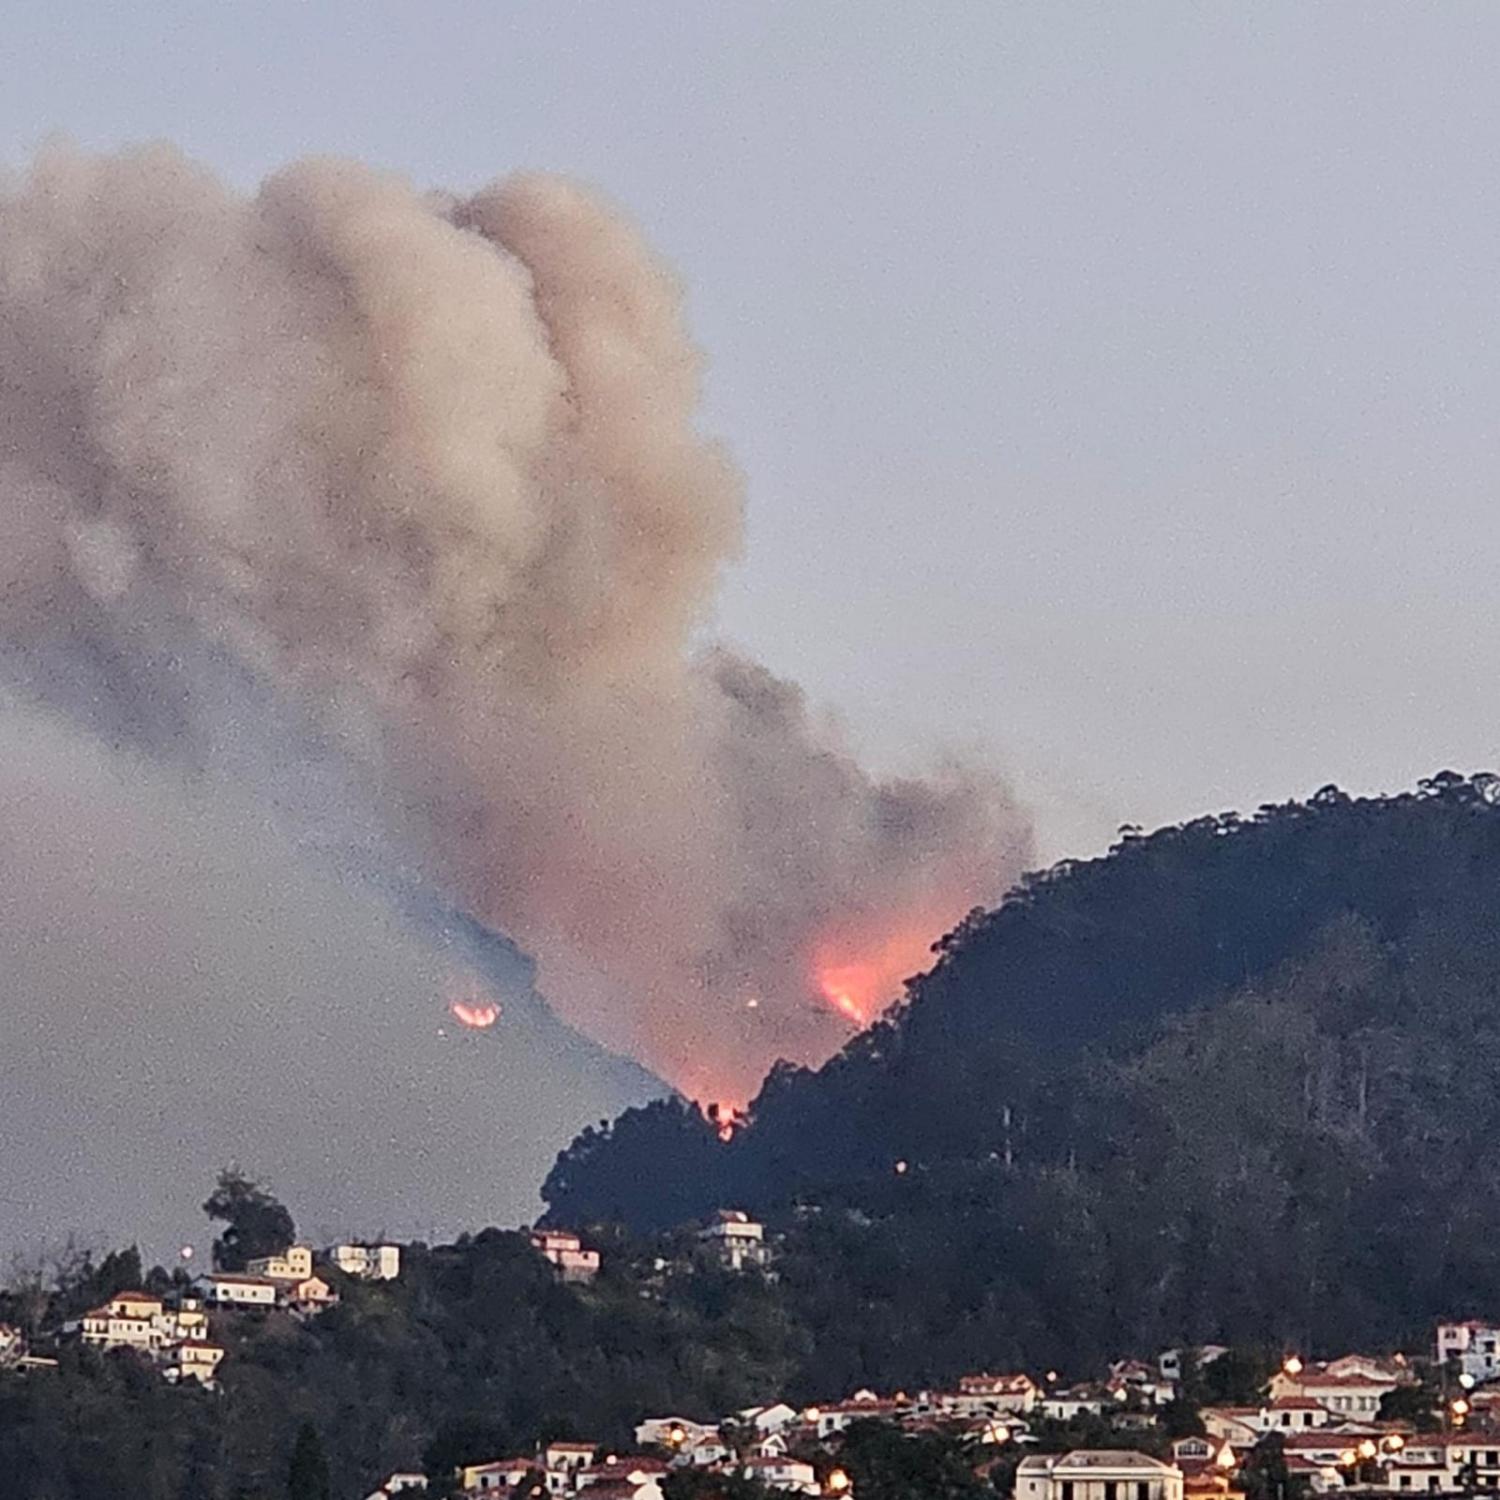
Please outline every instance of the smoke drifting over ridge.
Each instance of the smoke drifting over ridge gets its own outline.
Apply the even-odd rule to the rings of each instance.
[[[345,162],[303,161],[242,197],[169,147],[100,158],[54,148],[0,193],[0,634],[30,691],[111,735],[180,755],[224,733],[192,663],[223,660],[305,716],[434,884],[536,957],[543,989],[566,1017],[701,1097],[746,1097],[774,1058],[820,1059],[887,998],[945,924],[1003,890],[1029,855],[1028,826],[999,782],[953,767],[928,780],[877,781],[817,730],[797,688],[725,649],[696,647],[721,569],[738,547],[742,485],[723,451],[694,430],[699,368],[672,277],[613,212],[569,183],[523,176],[465,198],[420,194],[400,179]]]

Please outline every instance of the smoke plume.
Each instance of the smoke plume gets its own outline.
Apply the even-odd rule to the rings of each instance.
[[[737,654],[699,644],[720,572],[739,544],[742,485],[727,455],[694,428],[700,359],[685,334],[675,280],[616,213],[568,182],[520,176],[468,197],[420,194],[401,179],[346,162],[302,161],[244,197],[169,147],[100,158],[54,147],[0,192],[0,636],[26,689],[115,738],[189,757],[223,735],[221,695],[203,684],[238,674],[305,716],[437,888],[535,955],[543,988],[567,1017],[699,1095],[743,1098],[776,1055],[816,1060],[897,989],[943,925],[1004,888],[1029,853],[1026,823],[997,782],[954,768],[922,781],[874,779],[817,729],[797,689]]]

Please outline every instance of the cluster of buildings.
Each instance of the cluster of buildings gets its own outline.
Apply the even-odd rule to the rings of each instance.
[[[249,1260],[243,1272],[210,1271],[162,1295],[140,1290],[125,1290],[50,1331],[53,1340],[73,1340],[104,1352],[127,1348],[149,1359],[171,1383],[191,1382],[212,1390],[227,1349],[212,1337],[212,1316],[228,1311],[281,1309],[299,1318],[310,1317],[339,1302],[338,1292],[317,1272],[312,1248],[293,1244],[276,1255]],[[340,1244],[325,1251],[322,1260],[345,1275],[367,1280],[389,1280],[400,1275],[400,1249],[394,1245]],[[27,1370],[55,1367],[57,1359],[31,1352],[20,1330],[0,1323],[0,1367]]]
[[[697,1239],[708,1258],[726,1270],[734,1272],[768,1271],[772,1262],[772,1249],[763,1226],[740,1209],[722,1209],[698,1232]],[[531,1245],[556,1267],[563,1281],[582,1283],[591,1282],[601,1269],[602,1259],[598,1250],[585,1247],[577,1233],[558,1229],[537,1229],[530,1234]],[[657,1269],[665,1269],[666,1262],[660,1262]]]
[[[1200,1410],[1203,1433],[1170,1441],[1158,1433],[1163,1409],[1180,1395],[1189,1356],[1200,1369],[1229,1352],[1220,1345],[1163,1353],[1155,1363],[1121,1360],[1099,1381],[1075,1386],[1022,1373],[965,1375],[950,1388],[884,1395],[866,1388],[846,1398],[797,1407],[782,1401],[740,1410],[708,1423],[673,1414],[646,1418],[634,1431],[638,1454],[600,1458],[597,1444],[557,1444],[536,1454],[496,1459],[461,1471],[464,1493],[477,1497],[509,1491],[529,1476],[540,1476],[547,1493],[563,1497],[595,1489],[589,1500],[659,1500],[663,1475],[683,1467],[748,1478],[793,1496],[853,1498],[853,1483],[839,1463],[842,1437],[855,1422],[879,1419],[911,1435],[936,1432],[967,1440],[981,1478],[1007,1460],[1014,1465],[1016,1500],[1243,1500],[1242,1472],[1248,1461],[1262,1462],[1273,1434],[1290,1494],[1473,1495],[1500,1484],[1500,1326],[1446,1323],[1438,1329],[1433,1365],[1452,1390],[1421,1386],[1417,1366],[1403,1356],[1351,1355],[1317,1363],[1289,1356],[1252,1406],[1208,1406]],[[1056,1444],[1055,1427],[1088,1416],[1118,1435],[1115,1445],[1059,1453],[1038,1451],[1043,1440]],[[1383,1417],[1387,1397],[1405,1386],[1429,1393],[1408,1407],[1432,1406],[1421,1423]]]

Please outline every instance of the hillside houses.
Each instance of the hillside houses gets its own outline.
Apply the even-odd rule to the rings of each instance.
[[[718,1212],[712,1222],[700,1231],[699,1239],[726,1269],[736,1272],[765,1269],[771,1263],[771,1250],[765,1239],[764,1225],[753,1220],[743,1210],[725,1209]]]
[[[584,1247],[579,1236],[569,1231],[553,1230],[535,1230],[530,1235],[531,1246],[557,1269],[560,1277],[564,1282],[585,1283],[593,1280],[601,1268],[601,1257],[599,1251]]]

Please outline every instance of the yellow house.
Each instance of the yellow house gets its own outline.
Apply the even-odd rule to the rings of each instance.
[[[311,1276],[313,1268],[313,1252],[308,1246],[293,1245],[280,1255],[253,1259],[246,1263],[246,1274],[272,1280],[300,1282]]]

